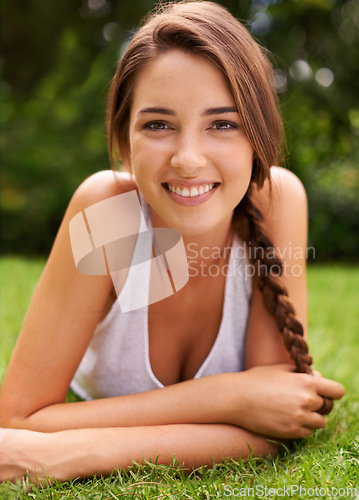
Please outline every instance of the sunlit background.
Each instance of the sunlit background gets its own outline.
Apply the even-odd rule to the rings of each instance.
[[[155,5],[153,1],[98,0],[24,1],[2,0],[2,38],[3,66],[1,87],[2,93],[2,251],[6,253],[47,255],[67,205],[78,184],[93,172],[109,168],[104,124],[106,95],[109,83],[124,45],[142,17]],[[310,246],[315,247],[315,260],[359,260],[359,0],[336,1],[332,0],[228,0],[220,2],[246,23],[254,36],[274,54],[275,84],[280,97],[287,135],[286,165],[300,177],[308,192],[310,212]]]

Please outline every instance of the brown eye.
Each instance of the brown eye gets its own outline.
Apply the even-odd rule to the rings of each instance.
[[[217,130],[224,131],[233,129],[237,129],[239,127],[235,124],[230,122],[221,121],[217,121],[219,122],[215,122],[212,126],[212,129]]]
[[[230,124],[223,122],[219,122],[221,123],[216,123],[214,127],[219,130],[224,130],[230,128]]]
[[[158,121],[154,122],[150,122],[144,125],[144,128],[147,129],[156,131],[159,130],[164,130],[168,129],[168,125],[166,123]]]

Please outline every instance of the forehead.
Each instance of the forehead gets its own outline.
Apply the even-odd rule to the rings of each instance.
[[[135,109],[144,105],[172,105],[182,103],[189,100],[193,103],[197,103],[206,106],[212,106],[216,104],[234,106],[234,101],[223,73],[208,59],[176,49],[165,52],[148,62],[139,73],[135,85],[132,106]]]

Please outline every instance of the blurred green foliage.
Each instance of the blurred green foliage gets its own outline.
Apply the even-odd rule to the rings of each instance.
[[[124,0],[63,0],[54,4],[44,0],[2,1],[2,39],[3,57],[2,88],[2,252],[47,254],[72,194],[81,181],[93,172],[109,168],[104,124],[106,93],[123,45],[144,15],[154,6],[154,2],[147,0],[128,2]],[[277,88],[280,95],[287,136],[287,164],[303,181],[308,193],[310,214],[310,245],[316,248],[316,259],[358,259],[359,252],[359,0],[222,0],[222,4],[247,24],[255,37],[273,53]]]

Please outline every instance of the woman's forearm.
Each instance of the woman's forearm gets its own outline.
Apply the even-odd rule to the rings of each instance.
[[[187,381],[160,389],[138,394],[85,402],[53,404],[42,408],[30,415],[3,418],[2,426],[20,428],[48,432],[70,429],[120,427],[134,427],[179,424],[231,424],[258,434],[280,438],[299,438],[310,435],[314,429],[325,427],[325,418],[317,412],[323,403],[322,396],[334,399],[340,399],[344,393],[343,387],[336,382],[320,377],[291,372],[292,368],[288,365],[254,367],[241,373],[224,373]],[[2,413],[6,415],[6,409],[2,408]]]
[[[82,402],[53,404],[41,409],[26,417],[14,416],[3,422],[2,426],[6,427],[21,428],[45,432],[51,432],[69,429],[108,427],[125,427],[185,423],[224,423],[223,393],[228,383],[228,379],[232,374],[219,374],[199,379],[191,380],[163,388],[138,394]],[[241,378],[241,374],[236,374],[236,380]]]
[[[219,462],[228,457],[237,458],[247,458],[251,448],[256,456],[260,455],[265,456],[269,453],[275,454],[276,446],[260,436],[256,435],[234,426],[219,424],[178,424],[146,427],[105,429],[93,429],[77,431],[68,431],[66,438],[70,445],[74,438],[78,441],[80,449],[82,448],[81,458],[84,462],[82,469],[77,471],[79,476],[84,477],[91,475],[96,471],[108,476],[114,468],[125,468],[132,465],[133,461],[139,462],[150,461],[162,464],[169,464],[175,455],[178,465],[183,463],[185,468],[195,468],[205,464],[211,465],[215,462]]]
[[[217,424],[182,424],[178,425],[69,430],[53,433],[42,433],[18,430],[4,430],[13,433],[3,438],[3,446],[12,453],[12,459],[17,465],[17,469],[8,467],[7,472],[8,478],[13,479],[28,470],[32,479],[42,480],[46,477],[64,480],[89,477],[96,473],[108,476],[114,468],[125,468],[136,462],[152,461],[161,464],[169,464],[175,455],[178,464],[183,464],[187,468],[194,468],[204,464],[212,465],[213,461],[218,462],[228,457],[237,458],[245,458],[252,452],[256,455],[276,454],[276,445],[259,436],[234,426]]]

